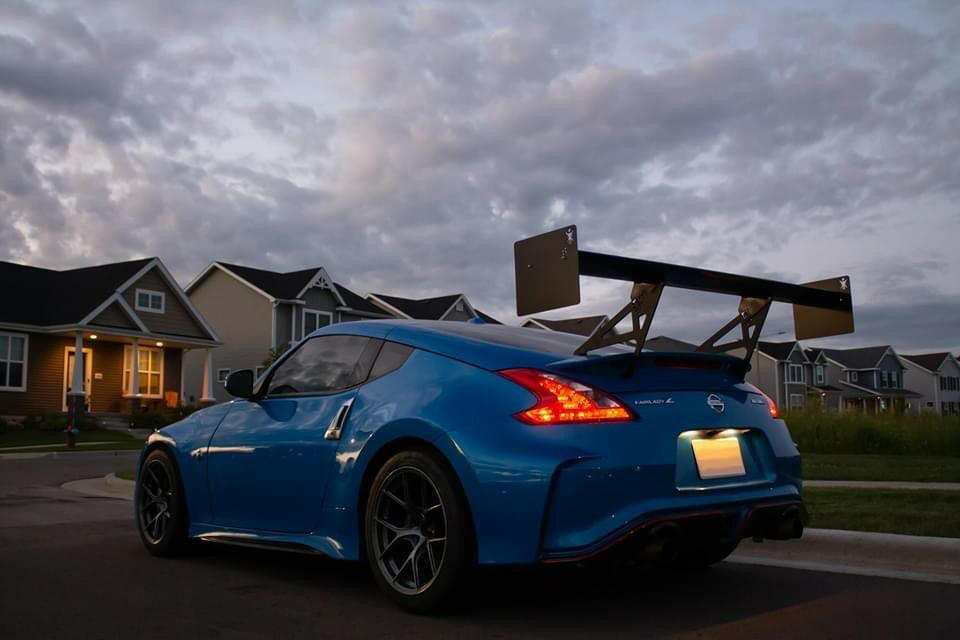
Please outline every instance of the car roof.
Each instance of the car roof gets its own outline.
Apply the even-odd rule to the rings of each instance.
[[[386,339],[448,356],[490,369],[523,366],[539,366],[562,359],[569,359],[584,340],[583,336],[539,329],[471,322],[387,319],[381,320],[359,321],[329,325],[310,335],[360,335]],[[591,352],[595,356],[631,352],[623,347],[612,347]]]

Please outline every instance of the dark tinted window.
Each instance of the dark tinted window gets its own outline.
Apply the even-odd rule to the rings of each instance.
[[[319,393],[335,391],[351,387],[363,382],[366,378],[380,342],[359,336],[334,335],[316,337],[305,342],[289,357],[282,362],[272,374],[269,395],[301,393]]]
[[[371,379],[380,377],[397,369],[402,366],[413,350],[411,347],[397,343],[391,342],[385,342],[382,347],[376,361],[370,374]]]

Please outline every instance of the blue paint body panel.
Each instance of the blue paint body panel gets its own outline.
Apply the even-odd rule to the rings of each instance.
[[[710,510],[742,515],[751,507],[773,501],[800,500],[800,458],[783,422],[772,418],[759,391],[743,381],[741,364],[724,356],[644,354],[631,375],[624,375],[624,355],[571,356],[551,347],[526,348],[512,337],[534,329],[486,327],[448,329],[453,323],[382,320],[339,324],[321,329],[310,336],[344,334],[383,339],[415,347],[402,368],[341,393],[232,402],[199,411],[151,436],[150,446],[166,446],[175,456],[186,492],[192,537],[224,535],[307,546],[335,558],[355,560],[363,556],[362,513],[364,480],[374,473],[378,453],[398,442],[418,441],[437,450],[447,461],[462,488],[476,529],[478,559],[481,564],[519,564],[590,553],[652,516]],[[636,414],[630,422],[557,426],[529,426],[512,417],[533,404],[533,394],[495,372],[513,366],[553,371],[612,393]],[[690,442],[690,432],[714,433],[727,429],[740,441],[745,476],[701,480]],[[341,404],[353,400],[340,439],[327,441],[323,436]],[[720,414],[705,402],[711,392],[723,399],[725,410]]]

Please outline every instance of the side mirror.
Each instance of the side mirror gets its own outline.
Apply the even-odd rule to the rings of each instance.
[[[254,374],[253,370],[247,369],[242,369],[230,373],[227,379],[225,387],[228,393],[235,397],[247,399],[253,397]]]

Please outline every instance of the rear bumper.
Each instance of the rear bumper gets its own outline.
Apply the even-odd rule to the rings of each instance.
[[[653,540],[668,535],[679,548],[697,548],[706,544],[731,543],[747,537],[781,540],[800,538],[809,518],[801,498],[749,504],[738,504],[703,509],[653,514],[632,523],[626,528],[586,548],[558,551],[545,551],[541,556],[541,563],[550,564],[588,561],[605,557],[613,557],[630,560],[638,556]]]

